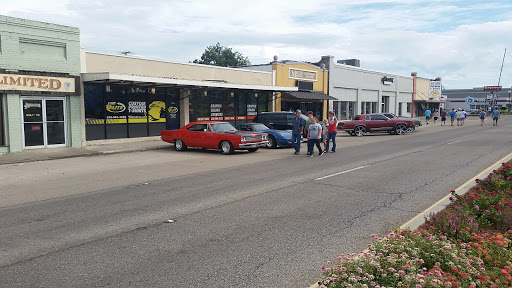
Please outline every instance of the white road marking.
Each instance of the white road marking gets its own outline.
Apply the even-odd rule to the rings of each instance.
[[[329,175],[314,179],[315,180],[322,180],[331,177],[339,175],[350,172],[361,169],[365,168],[370,166],[371,165],[366,165],[364,166],[363,166],[351,169],[336,173]]]
[[[458,140],[451,142],[447,143],[447,145],[453,144],[459,142],[464,141],[462,140]]]

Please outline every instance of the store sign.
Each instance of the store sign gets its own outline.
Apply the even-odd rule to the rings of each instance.
[[[390,85],[394,83],[394,78],[389,77],[385,76],[381,79],[381,80],[384,85]]]
[[[490,91],[488,90],[496,91],[500,91],[502,90],[502,86],[484,86],[484,91]]]
[[[60,92],[64,92],[75,93],[75,79],[73,78],[52,77],[42,76],[19,75],[15,74],[0,74],[0,90],[6,90],[11,91],[15,90],[20,91],[41,91]]]
[[[429,98],[439,98],[442,94],[442,86],[441,81],[432,81],[434,80],[430,81],[429,92]]]
[[[306,70],[291,68],[289,68],[289,73],[288,78],[290,79],[294,79],[312,81],[317,81],[317,72],[315,71]]]
[[[106,105],[106,110],[111,113],[121,113],[125,111],[126,110],[126,106],[123,103],[119,102],[108,102]]]

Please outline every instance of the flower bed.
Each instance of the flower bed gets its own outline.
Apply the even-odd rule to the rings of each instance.
[[[435,287],[512,287],[512,195],[512,168],[509,162],[491,173],[483,180],[476,179],[476,186],[464,195],[458,195],[452,190],[451,204],[441,212],[430,215],[423,225],[416,230],[396,230],[381,238],[376,235],[372,235],[375,241],[369,245],[366,251],[354,254],[340,255],[334,263],[329,261],[326,266],[322,266],[323,278],[319,283],[321,288],[328,287],[410,287],[414,288]]]

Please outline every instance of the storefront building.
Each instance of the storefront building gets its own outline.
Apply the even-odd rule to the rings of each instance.
[[[113,55],[82,51],[82,76],[84,83],[85,119],[86,141],[125,138],[159,136],[161,130],[177,129],[193,121],[227,121],[235,125],[250,121],[260,112],[273,111],[272,95],[276,91],[294,92],[298,89],[294,87],[277,87],[273,85],[273,73],[186,63],[182,63],[120,55]]]
[[[275,85],[280,86],[293,87],[297,87],[298,91],[274,93],[274,103],[275,111],[294,111],[300,108],[304,113],[311,110],[318,119],[323,119],[327,117],[328,101],[336,99],[328,95],[328,71],[320,66],[306,62],[292,61],[287,60],[279,62],[276,55],[273,62],[268,64],[248,66],[243,69],[271,72],[275,74]]]
[[[413,86],[413,111],[412,117],[418,117],[425,116],[425,112],[427,109],[433,112],[437,110],[440,111],[445,108],[445,97],[441,94],[441,90],[436,93],[432,93],[436,90],[432,89],[437,85],[440,85],[439,81],[420,77],[414,72],[410,74],[413,78],[414,85]]]
[[[0,16],[0,154],[18,152],[25,149],[69,146],[78,148],[82,148],[82,113],[80,79],[80,41],[78,28],[64,26],[4,16]]]
[[[474,111],[482,109],[488,111],[492,105],[493,97],[496,104],[501,111],[510,111],[512,108],[512,87],[507,88],[503,86],[500,91],[492,90],[485,90],[484,87],[477,87],[470,89],[447,89],[442,92],[447,98],[446,106],[448,110],[461,108],[467,111]]]
[[[318,65],[324,65],[329,72],[329,95],[336,99],[330,103],[330,109],[334,110],[339,119],[352,119],[355,115],[369,113],[393,113],[397,115],[407,116],[411,116],[411,111],[413,87],[413,78],[408,76],[395,75],[382,72],[373,71],[354,66],[340,63],[359,63],[359,61],[349,61],[341,60],[336,63],[333,56],[323,56]]]

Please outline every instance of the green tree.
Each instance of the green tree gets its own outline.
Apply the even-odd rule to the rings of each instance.
[[[237,51],[233,51],[232,48],[225,47],[220,45],[218,42],[215,46],[208,46],[203,53],[200,59],[196,59],[192,62],[194,63],[212,65],[216,66],[231,67],[237,67],[246,66],[251,64],[248,58],[239,52]]]

